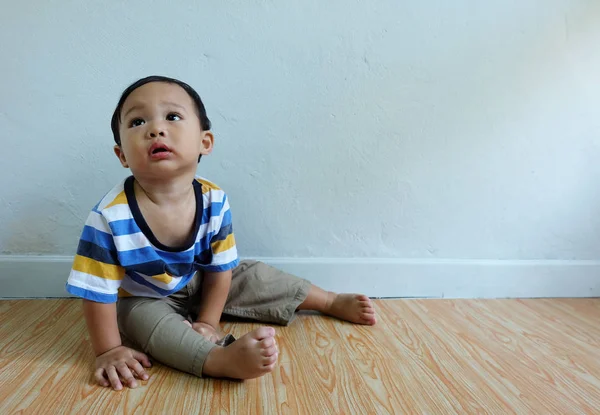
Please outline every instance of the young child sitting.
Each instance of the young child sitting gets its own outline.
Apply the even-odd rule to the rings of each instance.
[[[101,385],[120,390],[124,384],[132,388],[138,385],[136,378],[147,380],[149,376],[144,369],[151,366],[146,353],[166,365],[199,376],[247,379],[261,376],[273,370],[279,357],[272,327],[261,327],[228,344],[218,327],[222,314],[251,319],[266,323],[285,325],[291,321],[296,310],[314,310],[354,323],[371,325],[376,323],[375,311],[369,298],[364,295],[326,292],[307,281],[254,261],[239,261],[233,231],[229,201],[224,191],[209,181],[195,175],[201,157],[212,153],[214,139],[204,105],[194,89],[179,80],[153,75],[137,81],[124,91],[113,114],[111,126],[116,144],[113,150],[124,168],[130,168],[132,174],[108,192],[91,211],[84,227],[66,288],[68,292],[83,299],[83,310],[96,358],[95,380]]]

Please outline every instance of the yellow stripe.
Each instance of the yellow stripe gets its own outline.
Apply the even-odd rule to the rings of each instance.
[[[76,255],[74,260],[73,269],[77,271],[110,280],[122,280],[124,276],[125,271],[123,267],[117,265],[113,265],[100,262],[87,257]]]
[[[217,241],[211,244],[212,250],[214,254],[217,254],[228,250],[234,246],[235,246],[235,240],[234,235],[235,234],[231,233],[227,236],[227,238],[223,240]]]
[[[116,205],[123,204],[128,204],[126,195],[124,191],[122,191],[122,192],[118,194],[112,202],[105,207],[105,209],[109,208]]]
[[[199,178],[195,179],[200,183],[202,184],[202,188],[203,194],[204,194],[211,190],[221,190],[218,186],[211,182],[201,179],[197,179]]]
[[[166,284],[168,284],[172,282],[173,278],[169,275],[167,273],[163,273],[163,274],[152,276],[152,278],[162,282]]]

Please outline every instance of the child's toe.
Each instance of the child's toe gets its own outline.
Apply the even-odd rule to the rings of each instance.
[[[274,328],[270,327],[261,327],[251,332],[251,333],[254,338],[259,340],[271,338],[275,335],[275,331]]]
[[[278,351],[277,347],[274,344],[273,346],[263,349],[261,353],[263,355],[261,356],[267,357],[271,356],[277,353]]]
[[[374,308],[372,304],[366,304],[361,306],[361,310],[374,310]]]
[[[275,345],[275,341],[273,337],[268,337],[268,338],[261,340],[260,343],[261,348],[266,349],[270,347]]]
[[[359,315],[362,320],[368,322],[375,321],[375,319],[376,319],[374,310],[363,310]]]
[[[271,355],[273,356],[263,357],[262,361],[263,365],[270,365],[276,362],[277,360],[277,355]]]
[[[264,365],[263,367],[263,371],[264,373],[268,373],[272,371],[273,371],[274,367],[275,369],[276,362],[273,363],[269,365]]]

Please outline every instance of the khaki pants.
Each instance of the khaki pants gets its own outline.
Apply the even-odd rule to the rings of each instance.
[[[160,299],[140,297],[119,298],[117,305],[118,324],[124,344],[143,351],[162,363],[182,371],[201,376],[205,358],[215,345],[185,324],[183,320],[194,321],[197,316],[196,311],[200,300],[202,276],[199,272],[184,288],[168,297]],[[309,281],[288,274],[262,263],[254,261],[243,261],[233,271],[231,288],[223,311],[223,315],[252,319],[259,322],[286,325],[290,323],[298,306],[306,299],[311,285]]]

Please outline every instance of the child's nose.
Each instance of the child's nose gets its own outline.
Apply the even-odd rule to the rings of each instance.
[[[158,131],[152,131],[150,134],[151,137],[154,138],[158,137],[159,136],[165,136],[165,135],[164,131],[160,130],[156,130]]]
[[[158,126],[153,126],[148,130],[148,134],[150,138],[165,137],[166,135],[165,129]]]

